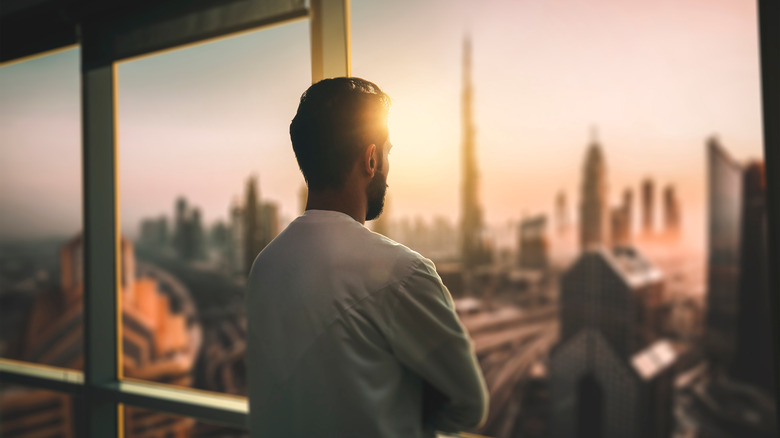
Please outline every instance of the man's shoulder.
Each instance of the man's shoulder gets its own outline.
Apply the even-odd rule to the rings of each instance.
[[[394,278],[398,279],[413,271],[415,267],[428,261],[421,254],[381,234],[373,232],[359,223],[342,220],[338,221],[324,221],[313,218],[302,217],[292,223],[259,254],[255,263],[273,271],[282,266],[304,260],[308,268],[329,267],[336,271],[348,272],[363,271],[367,274],[382,272],[378,277]]]
[[[360,252],[358,263],[364,264],[369,271],[392,271],[391,278],[397,282],[403,281],[411,275],[421,270],[426,271],[435,269],[430,261],[416,251],[381,234],[366,230],[365,241],[366,245]]]

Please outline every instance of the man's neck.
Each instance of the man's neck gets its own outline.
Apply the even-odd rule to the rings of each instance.
[[[367,201],[362,197],[356,195],[345,190],[337,190],[328,189],[316,192],[310,191],[307,199],[306,210],[328,210],[341,212],[348,215],[361,224],[365,223],[367,207]]]

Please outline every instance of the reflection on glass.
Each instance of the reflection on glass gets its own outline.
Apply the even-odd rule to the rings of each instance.
[[[373,227],[431,258],[455,300],[456,309],[470,334],[491,395],[487,424],[475,432],[496,437],[771,437],[776,433],[767,258],[757,48],[754,4],[704,7],[694,2],[663,0],[642,6],[602,0],[580,5],[530,2],[500,2],[475,6],[465,2],[366,1],[353,4],[353,73],[377,82],[394,100],[390,127],[394,147],[389,182],[393,205]]]
[[[255,256],[299,211],[300,190],[303,183],[291,152],[288,127],[301,93],[310,83],[308,32],[306,23],[296,23],[124,63],[118,66],[119,132],[123,286],[122,296],[124,376],[232,394],[246,395],[246,319],[244,305],[244,283]]]
[[[81,398],[65,394],[39,389],[19,386],[3,385],[0,388],[0,436],[5,437],[25,438],[50,437],[75,438],[85,436],[86,430],[83,420]]]
[[[83,275],[80,259],[74,259],[65,253],[66,244],[81,228],[81,186],[79,50],[73,49],[0,68],[0,204],[0,357],[70,368],[82,368],[82,321],[81,290],[75,279]]]

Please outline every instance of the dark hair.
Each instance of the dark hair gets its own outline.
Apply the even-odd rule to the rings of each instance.
[[[301,97],[297,112],[290,126],[290,134],[294,152],[302,173],[310,190],[316,191],[328,188],[338,189],[342,186],[350,170],[366,145],[375,144],[379,149],[388,138],[387,119],[390,103],[390,99],[376,84],[360,78],[350,77],[340,77],[320,81],[308,88]]]

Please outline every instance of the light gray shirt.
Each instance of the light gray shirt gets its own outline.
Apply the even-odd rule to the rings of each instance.
[[[369,230],[346,214],[333,211],[309,210],[291,224],[258,255],[249,278],[247,296],[250,427],[251,437],[391,437],[408,438],[434,436],[434,430],[449,432],[469,429],[482,422],[487,412],[487,392],[470,340],[455,314],[451,297],[430,260],[402,245]]]

